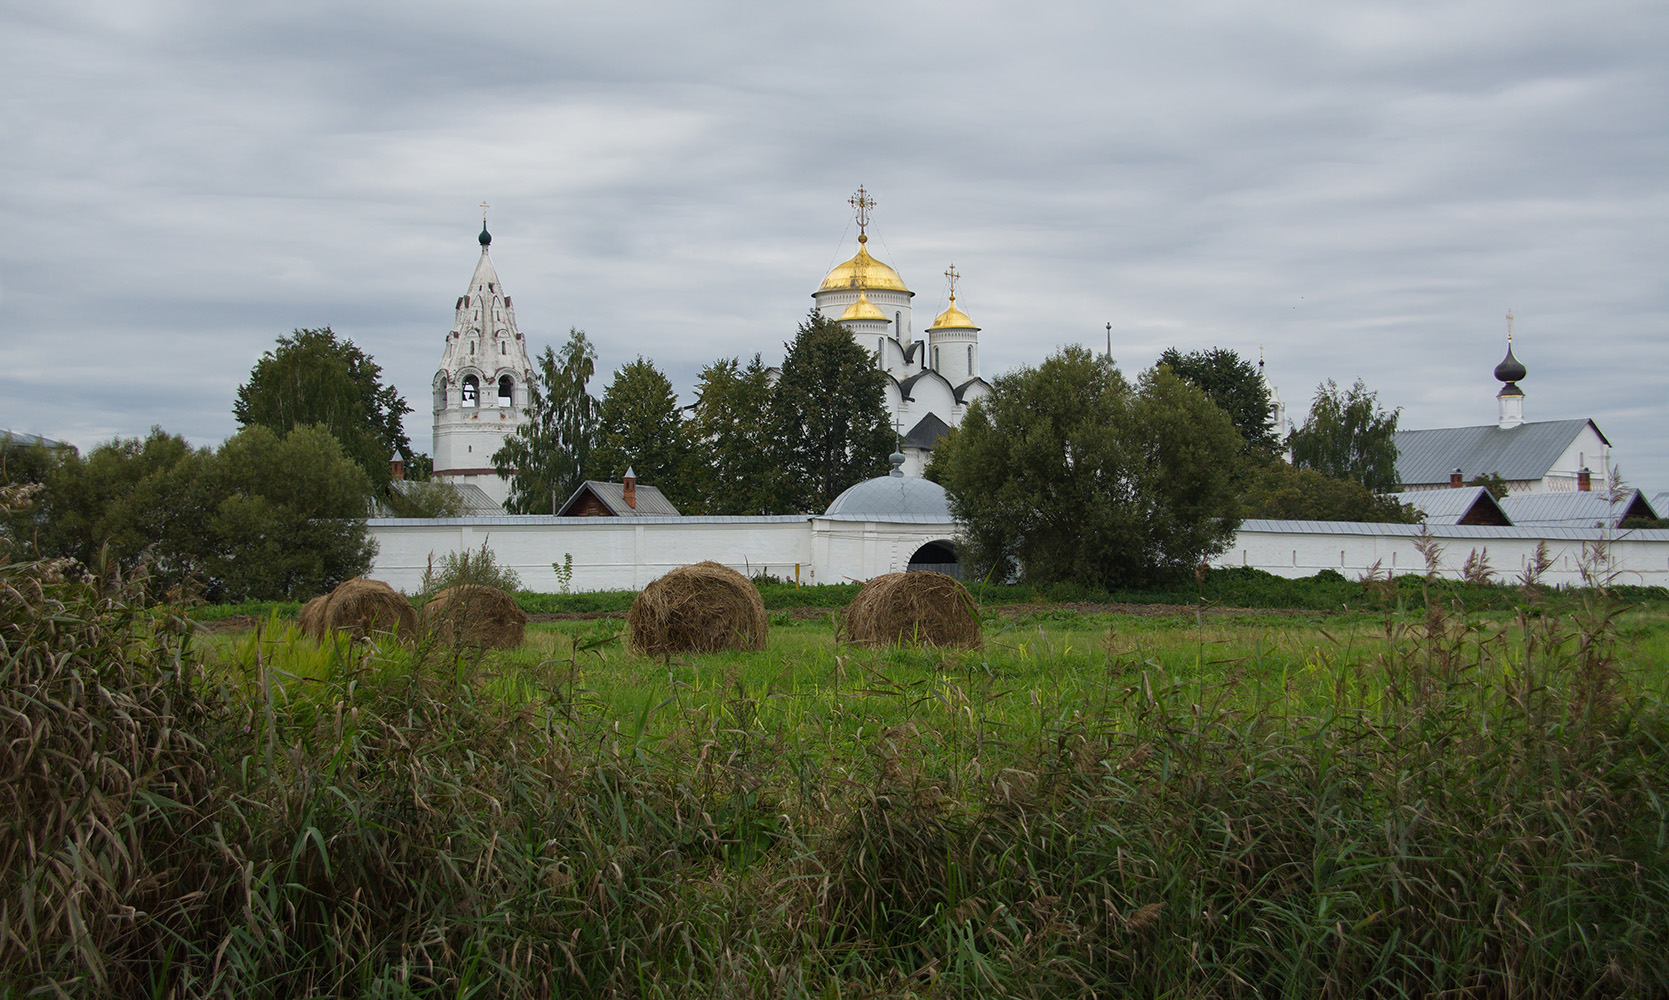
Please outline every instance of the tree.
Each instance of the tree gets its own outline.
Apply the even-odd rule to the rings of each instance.
[[[582,330],[572,329],[559,359],[548,345],[538,357],[535,378],[529,386],[528,420],[509,436],[491,459],[498,474],[511,478],[511,490],[506,506],[514,513],[554,512],[556,505],[573,493],[583,480],[597,432],[596,400],[589,394],[589,383],[595,371],[595,350]]]
[[[1506,498],[1509,492],[1508,481],[1496,471],[1485,474],[1479,474],[1469,481],[1468,486],[1483,486],[1489,491],[1494,499],[1498,501]]]
[[[771,379],[758,353],[744,368],[736,358],[720,360],[704,368],[698,379],[693,435],[703,460],[695,471],[701,478],[703,499],[702,512],[717,515],[750,515],[778,513],[788,508],[775,436],[760,432],[760,415],[769,411],[772,393]]]
[[[691,440],[670,381],[651,362],[641,357],[621,367],[615,374],[597,408],[598,429],[597,442],[587,463],[592,477],[613,482],[629,468],[635,470],[638,480],[659,488],[674,505],[684,509],[700,501],[700,485],[692,474],[693,457]]]
[[[1274,425],[1267,385],[1257,367],[1231,350],[1220,348],[1183,354],[1171,347],[1161,355],[1158,362],[1204,391],[1213,402],[1226,412],[1245,442],[1245,454],[1271,458],[1278,447],[1277,430]]]
[[[1295,466],[1314,469],[1331,478],[1354,480],[1375,491],[1393,491],[1397,488],[1395,431],[1400,410],[1386,412],[1378,407],[1376,393],[1369,391],[1359,378],[1347,393],[1341,393],[1335,382],[1329,380],[1319,387],[1305,424],[1292,433],[1289,440]]]
[[[119,439],[93,449],[84,460],[72,448],[56,452],[25,534],[14,520],[7,530],[24,554],[33,558],[72,557],[90,567],[107,566],[127,573],[144,566],[156,593],[197,594],[215,601],[310,597],[366,570],[374,550],[363,521],[372,489],[367,476],[323,426],[300,427],[282,436],[256,423],[226,441],[218,452],[190,447],[183,439],[154,428],[146,439]]]
[[[350,340],[339,340],[329,327],[299,330],[278,338],[276,349],[266,352],[252,370],[249,381],[239,387],[232,410],[241,427],[267,426],[282,436],[299,426],[322,425],[341,445],[346,454],[364,470],[371,482],[379,488],[389,480],[390,455],[398,453],[410,465],[414,456],[401,420],[411,410],[393,386],[382,385],[380,367]]]
[[[322,593],[368,569],[376,547],[367,534],[364,520],[372,484],[323,426],[299,427],[282,436],[256,425],[226,440],[209,467],[205,493],[213,499],[207,524],[211,546],[204,560],[205,577],[211,599],[297,599]]]
[[[888,422],[884,399],[885,375],[876,367],[873,356],[856,343],[847,329],[813,311],[798,329],[794,342],[789,346],[771,400],[771,422],[781,447],[783,481],[788,487],[786,502],[792,510],[821,512],[845,489],[854,483],[887,473],[896,438]]]
[[[1276,461],[1259,467],[1241,497],[1244,514],[1248,518],[1418,524],[1419,516],[1415,508],[1373,491],[1356,480],[1330,478],[1313,469],[1295,467]]]
[[[1231,477],[1241,441],[1228,416],[1200,390],[1163,367],[1145,373],[1133,387],[1109,360],[1076,346],[1061,351],[1036,368],[1024,368],[996,378],[991,395],[972,404],[962,424],[934,452],[933,471],[949,492],[953,514],[965,525],[964,548],[971,566],[994,567],[999,576],[1017,570],[1033,582],[1065,581],[1109,587],[1163,581],[1193,570],[1202,560],[1225,550],[1239,525],[1238,508]]]

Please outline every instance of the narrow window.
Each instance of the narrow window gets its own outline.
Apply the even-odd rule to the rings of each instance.
[[[971,344],[967,348],[967,373],[971,378],[973,370],[973,348]]]
[[[475,375],[466,375],[462,381],[462,406],[469,408],[477,406],[479,391],[479,382]]]
[[[508,375],[503,375],[498,381],[498,406],[503,407],[511,407],[513,399],[513,379]]]

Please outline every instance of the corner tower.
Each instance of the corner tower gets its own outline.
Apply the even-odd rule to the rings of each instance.
[[[478,485],[500,505],[508,498],[510,483],[493,468],[492,456],[501,446],[505,437],[526,422],[529,386],[533,373],[522,333],[517,329],[511,298],[505,292],[490,257],[491,241],[484,216],[479,238],[480,256],[465,293],[455,302],[455,322],[447,338],[439,370],[433,380],[433,477],[438,480]]]

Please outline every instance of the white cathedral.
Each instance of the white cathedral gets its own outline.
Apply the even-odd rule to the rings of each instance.
[[[858,253],[829,272],[813,295],[816,310],[848,329],[858,344],[874,350],[875,363],[887,374],[886,407],[904,456],[903,473],[920,476],[938,439],[961,422],[970,402],[992,391],[979,372],[979,328],[956,304],[957,273],[953,264],[945,273],[950,283],[950,304],[927,328],[925,341],[915,337],[910,304],[914,295],[895,269],[869,254],[867,230],[873,201],[862,187],[850,200],[859,226]],[[533,369],[523,336],[517,328],[511,299],[502,286],[490,257],[491,238],[483,218],[479,259],[465,293],[456,300],[454,321],[433,384],[433,479],[478,487],[501,506],[509,496],[510,482],[495,471],[491,459],[507,435],[525,422]]]
[[[867,249],[869,214],[875,203],[862,186],[851,200],[859,227],[858,254],[831,270],[813,296],[817,312],[847,328],[860,346],[874,345],[876,362],[887,374],[886,405],[905,457],[904,474],[921,476],[936,441],[951,428],[959,426],[970,402],[990,393],[991,387],[979,374],[979,328],[956,304],[956,271],[953,263],[945,273],[950,283],[949,307],[928,326],[925,342],[915,338],[911,309],[913,295],[896,270],[872,256]]]

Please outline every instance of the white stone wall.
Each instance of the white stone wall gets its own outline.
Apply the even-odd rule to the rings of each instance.
[[[429,560],[487,545],[500,563],[514,569],[527,589],[554,593],[559,584],[552,564],[563,564],[565,554],[573,557],[572,591],[638,589],[672,569],[709,559],[748,575],[765,574],[807,584],[857,582],[906,568],[910,558],[924,543],[953,537],[950,523],[897,523],[808,517],[562,518],[543,516],[500,517],[441,519],[373,519],[368,524],[379,549],[368,575],[407,592],[417,592]]]
[[[454,519],[372,519],[369,529],[380,547],[369,575],[408,592],[417,592],[429,559],[486,545],[533,590],[555,592],[558,584],[552,565],[573,555],[573,591],[638,589],[672,569],[704,560],[717,561],[749,576],[764,573],[792,581],[797,573],[805,584],[858,582],[905,569],[915,552],[930,541],[953,541],[956,527],[948,522],[905,522],[816,517],[564,518],[530,516]],[[1669,587],[1669,530],[1640,530],[1607,535],[1597,530],[1440,526],[1429,529],[1442,548],[1440,573],[1455,579],[1472,550],[1485,551],[1498,579],[1515,578],[1545,540],[1554,563],[1542,580],[1549,586],[1583,585],[1584,546],[1605,540],[1617,583]],[[1376,566],[1393,575],[1424,572],[1424,559],[1416,546],[1417,526],[1252,521],[1243,526],[1230,550],[1213,562],[1217,567],[1250,566],[1287,578],[1308,577],[1328,568],[1356,580]]]
[[[1538,545],[1545,542],[1554,562],[1542,581],[1553,586],[1583,585],[1584,548],[1605,540],[1619,584],[1669,586],[1669,530],[1644,530],[1614,533],[1610,537],[1596,529],[1545,529],[1466,526],[1434,526],[1428,530],[1441,546],[1440,573],[1447,578],[1459,578],[1465,561],[1474,550],[1484,553],[1499,579],[1515,578],[1534,558]],[[1417,546],[1418,526],[1350,524],[1323,522],[1273,522],[1247,521],[1229,551],[1212,563],[1218,567],[1250,566],[1287,578],[1308,577],[1328,568],[1356,580],[1375,566],[1392,575],[1425,572],[1425,561]]]

